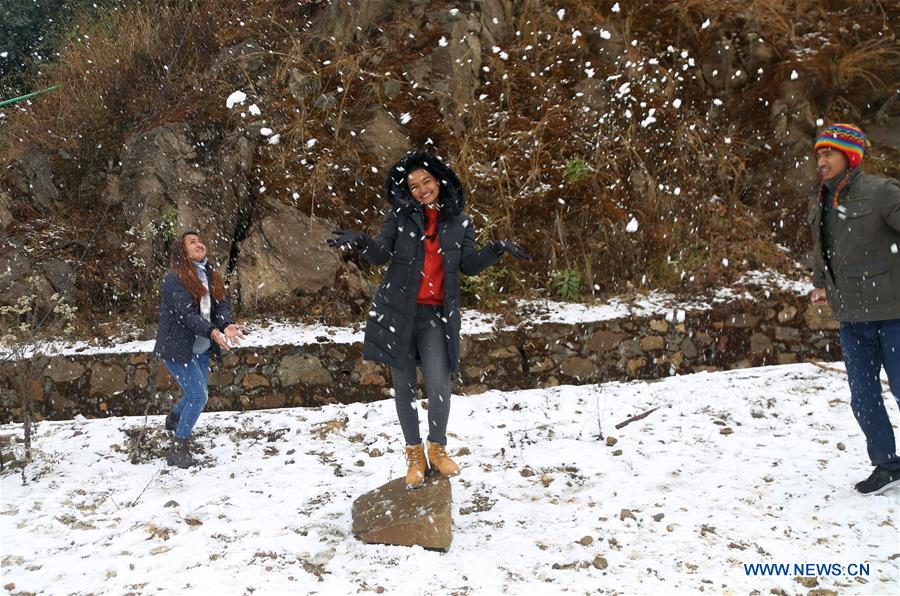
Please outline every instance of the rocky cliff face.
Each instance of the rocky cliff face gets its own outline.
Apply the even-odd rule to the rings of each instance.
[[[576,272],[582,294],[639,285],[686,289],[691,284],[716,283],[744,266],[786,266],[806,248],[802,217],[811,141],[823,121],[848,120],[861,123],[874,143],[864,162],[869,169],[898,176],[900,108],[896,4],[888,2],[845,3],[786,2],[764,9],[738,2],[616,2],[471,0],[456,2],[362,0],[292,4],[261,1],[212,3],[193,13],[161,15],[172,25],[139,53],[118,40],[143,31],[140,8],[121,12],[116,39],[74,40],[91,50],[89,66],[82,47],[68,48],[40,82],[52,83],[67,67],[83,74],[66,91],[5,110],[0,132],[3,167],[0,188],[0,305],[26,297],[44,305],[73,278],[72,298],[93,321],[127,317],[150,322],[168,246],[175,232],[192,227],[204,235],[243,312],[282,313],[302,303],[312,315],[352,315],[365,307],[374,273],[321,248],[333,226],[375,230],[385,207],[380,193],[386,168],[409,148],[425,148],[446,156],[460,172],[481,237],[514,237],[541,255],[535,266],[508,265],[466,289],[471,292],[528,291],[549,286],[559,270]],[[133,86],[108,72],[133,71]],[[129,109],[131,124],[116,124]],[[88,103],[92,88],[103,102]],[[235,90],[245,98],[225,103]],[[796,251],[786,255],[776,242]]]

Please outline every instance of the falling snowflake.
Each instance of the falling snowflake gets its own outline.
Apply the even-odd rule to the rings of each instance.
[[[260,134],[267,137],[271,136],[273,134],[273,130],[272,129],[267,127],[264,127],[260,129]]]
[[[261,111],[259,107],[255,104],[251,104],[248,109],[248,110],[252,115],[257,116],[261,115]]]
[[[611,10],[615,13],[619,13],[621,9],[620,10],[620,6],[618,2],[617,2],[612,6]]]
[[[625,231],[629,233],[633,233],[637,231],[639,226],[637,219],[633,217],[626,226]]]
[[[408,113],[403,113],[400,118],[401,125],[402,124],[406,124],[411,121],[412,117],[410,113],[406,112]]]
[[[794,69],[791,73],[790,78],[792,80],[797,80],[799,77],[799,73],[795,70]]]
[[[565,9],[561,9],[557,11],[557,15],[559,19],[559,20],[563,20],[565,16],[566,11]]]
[[[448,42],[446,36],[442,36],[438,41],[439,46],[442,47],[446,47],[448,46]]]
[[[245,93],[239,90],[230,94],[226,101],[226,107],[229,109],[233,108],[236,104],[242,104],[246,101],[247,97]]]
[[[317,139],[313,138],[307,141],[305,145],[306,148],[309,149],[313,148],[317,143]]]
[[[701,29],[705,29],[709,27],[711,23],[710,19],[707,18],[702,24],[701,27]]]

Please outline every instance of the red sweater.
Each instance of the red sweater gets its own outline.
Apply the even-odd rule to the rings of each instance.
[[[426,207],[422,209],[425,215],[425,256],[421,282],[418,293],[418,304],[442,305],[445,293],[444,288],[444,279],[443,256],[440,251],[437,224],[440,211]]]

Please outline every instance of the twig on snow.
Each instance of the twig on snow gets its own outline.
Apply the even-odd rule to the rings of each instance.
[[[659,409],[660,405],[649,410],[639,414],[633,416],[615,425],[615,427],[617,430],[622,428],[632,423],[640,420],[645,418],[655,411]]]

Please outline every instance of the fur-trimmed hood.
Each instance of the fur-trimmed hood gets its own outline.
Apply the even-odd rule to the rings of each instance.
[[[450,167],[439,158],[424,151],[417,150],[408,153],[392,167],[387,177],[385,185],[385,196],[392,208],[399,208],[417,204],[410,193],[407,182],[407,177],[411,171],[421,168],[431,173],[440,184],[440,193],[439,202],[441,206],[441,211],[444,216],[458,215],[464,210],[464,191],[460,180]]]

